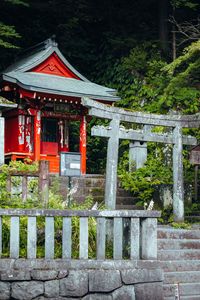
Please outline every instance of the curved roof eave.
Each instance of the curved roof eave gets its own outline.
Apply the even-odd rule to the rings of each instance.
[[[36,86],[32,86],[24,84],[17,79],[12,77],[5,74],[2,75],[4,76],[2,76],[4,80],[18,85],[20,87],[26,90],[35,92],[51,94],[56,95],[64,96],[81,97],[85,96],[86,97],[90,97],[97,100],[102,100],[110,102],[114,102],[118,100],[120,100],[120,98],[116,96],[110,95],[106,97],[106,96],[91,94],[81,93],[75,92],[63,91],[52,89],[41,88]]]

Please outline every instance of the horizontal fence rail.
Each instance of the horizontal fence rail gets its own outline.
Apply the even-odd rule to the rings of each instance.
[[[98,259],[137,259],[153,260],[157,259],[157,218],[160,217],[160,213],[156,211],[124,211],[116,210],[112,211],[84,210],[70,210],[24,209],[0,209],[0,253],[1,257],[19,258],[20,257],[35,258],[45,257],[47,259],[61,258],[68,259],[74,258],[85,259],[91,258]]]

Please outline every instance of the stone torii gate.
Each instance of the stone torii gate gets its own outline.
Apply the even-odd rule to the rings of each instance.
[[[107,161],[106,170],[105,204],[110,209],[115,209],[116,205],[117,173],[118,155],[119,139],[127,139],[132,141],[153,142],[159,142],[169,144],[173,144],[173,212],[175,217],[175,221],[184,221],[184,198],[183,175],[183,163],[182,154],[183,144],[190,145],[196,145],[196,138],[189,136],[182,136],[182,128],[197,128],[200,124],[200,118],[199,114],[191,115],[162,115],[137,112],[132,112],[119,108],[112,107],[101,103],[96,102],[88,98],[83,98],[81,103],[89,109],[89,115],[105,119],[111,120],[109,127],[99,126],[94,126],[92,129],[92,135],[100,136],[108,138]],[[143,130],[133,130],[131,129],[127,130],[119,126],[121,121],[131,123],[140,124],[144,125]],[[171,127],[174,132],[167,134],[159,134],[151,132],[151,126],[158,126]]]

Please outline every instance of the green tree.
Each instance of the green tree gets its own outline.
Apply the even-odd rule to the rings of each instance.
[[[1,22],[0,23],[0,47],[9,48],[18,48],[12,41],[17,38],[17,39],[21,37],[19,33],[16,32],[15,27],[11,25],[7,25]],[[14,5],[19,5],[28,6],[28,3],[24,1],[18,0],[4,0],[4,2],[6,2],[10,3]]]

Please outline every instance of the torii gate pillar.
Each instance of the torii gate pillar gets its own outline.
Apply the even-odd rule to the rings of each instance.
[[[178,221],[179,222],[184,221],[184,194],[183,173],[183,163],[182,152],[183,148],[182,137],[182,127],[178,125],[174,128],[173,133],[174,142],[173,149],[173,207],[174,221]]]
[[[106,173],[105,197],[105,204],[107,209],[111,209],[112,210],[116,208],[116,201],[117,181],[117,175],[118,157],[119,137],[119,127],[120,121],[116,119],[113,119],[110,123],[110,128],[111,126],[112,133],[108,140],[107,156]]]

